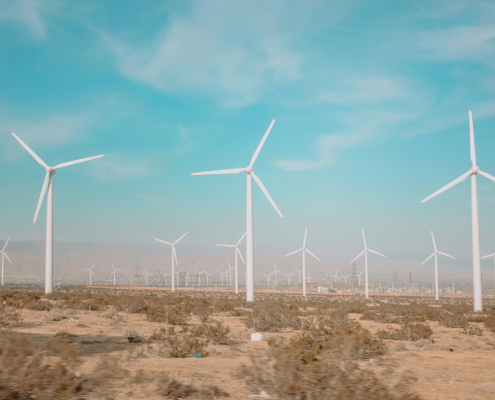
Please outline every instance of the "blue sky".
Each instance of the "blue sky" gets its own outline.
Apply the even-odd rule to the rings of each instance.
[[[10,135],[14,131],[50,165],[103,153],[105,158],[59,171],[55,177],[55,239],[60,242],[147,242],[155,236],[171,241],[189,229],[189,245],[207,246],[219,242],[235,242],[245,227],[245,175],[191,177],[193,171],[245,167],[272,119],[277,120],[256,164],[256,171],[285,217],[280,219],[257,187],[254,191],[256,245],[260,251],[277,254],[300,247],[305,227],[309,228],[308,247],[325,260],[350,260],[362,249],[360,230],[364,226],[370,247],[389,255],[388,265],[415,264],[433,251],[429,231],[433,229],[443,251],[458,256],[457,266],[470,272],[470,183],[465,182],[423,205],[421,200],[470,168],[468,110],[473,110],[479,168],[495,175],[495,74],[495,2],[292,1],[81,2],[10,0],[0,2],[0,150],[2,201],[0,212],[2,236],[18,240],[44,240],[46,204],[35,227],[32,220],[45,172]],[[495,252],[495,184],[478,177],[482,253]],[[484,261],[483,269],[493,269],[492,263]]]

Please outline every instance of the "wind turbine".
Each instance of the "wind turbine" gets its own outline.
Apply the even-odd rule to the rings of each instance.
[[[481,257],[482,259],[492,257],[494,257],[494,264],[495,262],[495,253],[485,256]],[[495,278],[495,265],[494,267],[494,280]],[[495,286],[495,281],[494,283],[494,288]]]
[[[89,271],[89,285],[92,285],[92,276],[94,276],[94,275],[93,271],[92,271],[95,266],[95,264],[89,269],[83,269]]]
[[[144,270],[145,274],[145,278],[146,286],[148,286],[148,274],[145,268]]]
[[[288,275],[284,273],[283,273],[287,278],[288,276],[288,285],[292,284],[291,283],[291,276],[294,274],[292,273]]]
[[[252,185],[252,178],[253,178],[282,219],[283,217],[276,205],[261,181],[253,171],[253,167],[258,156],[274,124],[275,120],[273,120],[257,148],[248,166],[244,168],[233,169],[193,173],[192,175],[228,174],[235,174],[245,172],[247,176],[247,197],[246,220],[246,291],[246,300],[249,302],[254,301],[254,244],[253,221],[253,208]]]
[[[301,283],[300,274],[300,273],[304,271],[302,270],[297,270],[296,268],[292,268],[297,272],[298,272],[298,283]]]
[[[39,164],[45,168],[46,174],[39,199],[34,218],[33,223],[36,223],[37,217],[47,188],[48,188],[47,203],[46,241],[45,275],[45,293],[51,293],[53,290],[53,181],[54,175],[58,169],[99,158],[103,157],[105,155],[100,155],[76,160],[59,164],[53,167],[48,166],[45,162],[16,135],[13,132],[12,134],[17,140],[32,156]]]
[[[273,274],[274,272],[275,282],[275,288],[278,285],[277,272],[281,272],[279,269],[278,271],[275,262],[274,264],[274,270]]]
[[[158,241],[172,246],[172,270],[171,274],[172,278],[172,292],[176,291],[175,290],[175,265],[176,262],[178,266],[178,263],[176,253],[175,246],[181,239],[189,233],[190,232],[187,232],[183,235],[173,243],[171,243],[155,238],[154,239]],[[174,264],[174,259],[175,261],[175,263]]]
[[[4,283],[4,257],[8,257],[7,258],[10,263],[12,263],[10,259],[7,255],[5,251],[5,250],[10,239],[9,237],[6,242],[2,251],[1,250],[2,258],[2,263],[1,280],[1,284],[3,287]]]
[[[359,280],[358,286],[361,286],[361,275],[362,275],[364,271],[364,269],[361,273],[357,274],[354,275],[357,276]]]
[[[338,269],[337,269],[335,274],[330,276],[330,277],[334,277],[334,282],[337,282],[337,280],[341,280],[340,279],[338,275]]]
[[[348,274],[347,276],[343,276],[341,277],[345,279],[345,284],[347,284],[347,279],[349,276]]]
[[[238,246],[246,234],[245,232],[244,234],[235,245],[217,244],[216,245],[218,246],[235,248],[235,293],[238,294],[238,270],[237,255],[239,254],[244,265],[245,265],[245,263],[241,253],[238,247]]]
[[[120,271],[122,269],[116,269],[113,265],[112,263],[111,265],[113,269],[112,273],[109,276],[110,278],[113,274],[114,282],[114,287],[116,284],[116,271]]]
[[[429,256],[421,265],[425,264],[428,260],[434,256],[435,258],[435,286],[436,300],[439,300],[438,279],[437,257],[437,253],[454,259],[456,258],[445,253],[438,251],[436,245],[434,238],[433,232],[431,232],[434,247],[434,251],[432,255]]]
[[[472,112],[469,110],[470,138],[470,157],[472,162],[472,166],[466,173],[440,189],[422,201],[423,203],[470,177],[471,177],[471,205],[472,227],[473,269],[473,289],[474,311],[482,311],[482,287],[481,272],[480,249],[479,224],[477,190],[477,181],[476,176],[479,174],[495,182],[495,177],[480,170],[476,163],[476,156]]]
[[[270,287],[270,277],[273,273],[273,272],[271,273],[267,275],[268,274],[262,274],[268,278],[268,287]]]
[[[208,276],[212,276],[214,274],[209,274],[205,271],[203,271],[206,277],[207,283],[207,288],[209,285],[209,280]]]
[[[382,254],[367,248],[367,246],[365,238],[364,229],[362,229],[363,238],[365,249],[356,257],[349,263],[351,263],[357,259],[362,255],[365,254],[365,295],[367,299],[369,297],[368,292],[368,252],[370,252],[379,255],[383,257],[387,257],[386,256]]]
[[[307,228],[306,227],[303,243],[303,247],[300,249],[291,253],[287,254],[286,257],[290,255],[295,254],[301,251],[302,251],[303,257],[303,267],[302,271],[303,279],[303,296],[306,296],[306,279],[305,275],[306,271],[305,263],[306,255],[306,251],[316,259],[321,262],[321,260],[317,258],[314,254],[309,251],[306,247]]]

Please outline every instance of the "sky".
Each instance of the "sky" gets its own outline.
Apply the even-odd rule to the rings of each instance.
[[[2,201],[0,237],[16,241],[45,240],[46,202],[35,226],[32,222],[45,172],[11,135],[14,131],[49,165],[105,153],[104,158],[59,170],[54,178],[56,242],[148,243],[157,237],[171,242],[189,230],[185,245],[215,251],[214,243],[235,243],[245,230],[245,175],[191,176],[191,172],[246,167],[272,119],[277,120],[256,162],[255,170],[284,216],[281,220],[257,186],[254,190],[255,251],[280,256],[280,262],[299,264],[301,260],[287,261],[283,255],[302,246],[304,228],[308,228],[308,248],[325,262],[347,263],[362,250],[361,228],[365,230],[369,247],[389,257],[371,261],[389,268],[416,266],[433,252],[430,233],[433,229],[440,250],[458,257],[443,264],[470,277],[471,237],[470,192],[468,180],[426,203],[421,200],[470,169],[468,110],[473,112],[478,164],[482,170],[495,175],[495,3],[491,1],[427,1],[405,2],[377,1],[157,1],[131,2],[8,0],[0,2],[0,157]],[[478,188],[482,255],[495,252],[495,183],[478,176]],[[481,268],[493,272],[493,261],[484,260]]]

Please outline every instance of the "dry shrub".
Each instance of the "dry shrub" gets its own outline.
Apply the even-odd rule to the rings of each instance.
[[[195,305],[192,309],[192,314],[196,315],[200,320],[202,323],[206,323],[210,317],[213,313],[213,307],[208,303],[202,303]]]
[[[433,332],[427,323],[413,323],[405,322],[399,329],[385,330],[380,330],[376,333],[381,339],[402,340],[409,340],[416,341],[422,339],[428,339],[432,336]]]
[[[204,386],[200,388],[195,386],[183,383],[166,375],[164,375],[158,384],[158,394],[169,399],[198,399],[211,400],[223,397],[230,397],[228,393],[215,386]]]
[[[117,308],[114,306],[110,306],[110,308],[101,315],[104,318],[108,319],[112,319],[119,316]]]
[[[283,399],[301,399],[310,400],[314,399],[379,400],[405,400],[420,399],[417,395],[411,393],[404,387],[387,387],[373,372],[359,367],[357,360],[371,356],[376,357],[384,353],[385,347],[382,341],[373,338],[369,332],[354,322],[347,322],[339,324],[323,324],[319,322],[304,329],[288,342],[279,342],[271,346],[267,363],[252,359],[253,366],[242,366],[239,376],[244,378],[248,386],[258,393],[262,390],[274,398]]]
[[[159,340],[161,347],[159,353],[161,355],[168,358],[184,358],[199,354],[204,357],[208,355],[206,348],[208,345],[208,340],[197,336],[196,332],[191,330],[185,326],[180,332],[176,332],[174,327],[169,327],[167,330],[162,328],[151,336],[149,340]]]
[[[148,321],[155,322],[159,322],[166,323],[172,325],[186,325],[187,321],[190,317],[190,312],[184,311],[183,307],[180,307],[180,305],[164,306],[158,306],[152,305],[145,311]]]
[[[243,322],[247,328],[253,328],[258,331],[263,332],[276,332],[281,329],[288,328],[296,330],[300,330],[305,323],[304,319],[300,318],[300,312],[298,307],[294,305],[289,305],[279,302],[272,301],[270,302],[261,302],[254,307],[252,312],[243,319]]]
[[[21,319],[20,314],[16,311],[14,307],[6,306],[8,307],[0,307],[0,327],[13,327],[18,325],[21,323]]]
[[[217,322],[214,324],[202,324],[193,331],[198,335],[204,337],[215,344],[220,345],[227,345],[229,340],[228,336],[230,332],[230,328],[228,326],[224,326],[221,322]]]
[[[468,321],[464,314],[458,313],[443,312],[439,317],[438,321],[440,325],[449,328],[466,328],[468,325]]]
[[[492,317],[487,317],[484,322],[484,325],[485,329],[493,333],[495,333],[495,317],[491,316]]]
[[[50,302],[37,300],[33,300],[27,304],[26,307],[28,310],[39,311],[48,311],[52,309],[52,306]]]
[[[483,329],[476,325],[468,325],[463,329],[464,331],[467,335],[478,336],[482,336]]]
[[[233,301],[225,299],[220,299],[213,302],[213,306],[214,310],[215,313],[224,312],[234,311],[236,306],[235,305]]]

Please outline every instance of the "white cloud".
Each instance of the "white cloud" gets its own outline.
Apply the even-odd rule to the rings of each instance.
[[[33,37],[38,40],[42,40],[46,39],[46,25],[41,15],[43,4],[41,1],[35,0],[4,0],[0,2],[0,20],[16,22],[22,24],[24,28],[28,29]]]
[[[125,155],[112,153],[108,153],[102,158],[93,163],[86,163],[84,166],[87,174],[101,180],[130,180],[149,175],[153,170],[151,163],[148,159]]]

